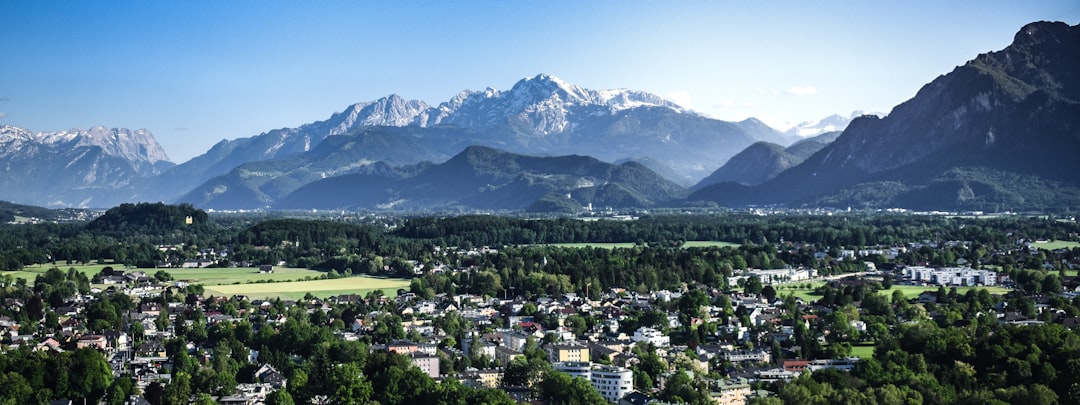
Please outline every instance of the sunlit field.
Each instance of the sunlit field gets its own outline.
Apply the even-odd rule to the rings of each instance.
[[[1080,247],[1080,242],[1070,241],[1053,241],[1049,242],[1040,242],[1034,243],[1034,246],[1039,248],[1048,250],[1067,249],[1071,249],[1075,248]]]
[[[409,281],[404,279],[379,278],[363,276],[355,276],[343,278],[305,281],[269,283],[236,284],[209,286],[205,286],[205,293],[209,295],[244,295],[254,299],[260,298],[265,299],[278,297],[284,299],[301,299],[308,293],[321,298],[345,294],[353,294],[364,295],[375,290],[382,290],[384,295],[390,297],[396,296],[398,289],[409,287]]]
[[[632,242],[614,243],[590,242],[583,242],[579,243],[562,243],[550,244],[547,246],[578,248],[584,248],[586,247],[612,249],[617,248],[632,248],[638,245]],[[686,248],[719,247],[739,247],[741,244],[719,241],[687,241],[681,247]]]

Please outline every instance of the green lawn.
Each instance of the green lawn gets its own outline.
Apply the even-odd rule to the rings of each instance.
[[[209,295],[246,295],[250,298],[261,298],[265,299],[279,297],[283,299],[299,299],[310,293],[321,298],[345,294],[354,294],[365,295],[374,290],[382,290],[385,296],[395,297],[398,289],[409,287],[409,281],[404,279],[380,278],[361,276],[334,279],[288,282],[241,284],[206,286],[205,293]]]
[[[1070,241],[1053,241],[1049,242],[1038,242],[1033,245],[1039,248],[1049,250],[1053,250],[1065,248],[1066,249],[1072,249],[1080,246],[1080,242]]]
[[[822,297],[813,293],[814,289],[824,284],[824,282],[812,282],[810,288],[800,288],[804,283],[793,283],[778,285],[776,286],[778,295],[782,297],[791,294],[801,299],[805,302],[815,301]],[[894,291],[900,290],[906,298],[911,299],[916,297],[924,291],[935,291],[939,288],[936,286],[924,286],[894,285],[892,288],[879,291],[879,294],[883,294],[891,297]],[[992,294],[998,295],[1007,293],[1012,290],[1002,287],[957,287],[958,294],[965,294],[968,290],[975,289],[986,289]],[[950,288],[946,286],[946,291]]]
[[[890,296],[897,290],[902,291],[905,297],[909,299],[914,298],[923,292],[928,291],[937,291],[939,286],[922,286],[900,285],[895,285],[888,289],[879,291],[879,294],[883,294]],[[986,289],[992,294],[998,295],[1007,293],[1012,290],[1002,287],[980,287],[956,287],[958,294],[965,294],[968,290],[977,289]],[[951,287],[945,287],[947,292]]]
[[[873,357],[875,346],[871,344],[859,344],[852,346],[851,355],[860,358],[865,359]]]
[[[778,298],[792,294],[806,302],[815,301],[821,297],[820,295],[813,294],[813,290],[825,284],[825,282],[807,282],[803,281],[801,282],[797,282],[773,285],[776,289]],[[809,284],[809,288],[804,288],[801,286]]]

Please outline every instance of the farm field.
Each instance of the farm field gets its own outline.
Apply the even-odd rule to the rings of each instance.
[[[206,286],[228,284],[275,281],[298,281],[308,276],[316,278],[326,274],[325,272],[301,268],[284,268],[275,266],[273,273],[262,274],[258,272],[256,268],[249,267],[243,268],[230,268],[164,269],[177,280],[183,280]],[[138,269],[145,272],[151,275],[162,269]]]
[[[632,248],[637,245],[632,242],[613,243],[595,242],[584,242],[580,243],[563,243],[549,244],[548,246],[562,247],[579,248],[591,247],[608,249],[621,248]],[[682,246],[683,248],[702,247],[738,247],[740,244],[718,241],[687,241]]]
[[[116,265],[110,264],[76,265],[67,265],[59,263],[56,265],[46,264],[26,266],[23,270],[17,271],[0,271],[0,276],[10,275],[14,278],[21,278],[26,279],[29,284],[33,284],[34,279],[39,275],[45,274],[49,268],[56,267],[66,273],[68,269],[73,267],[78,271],[84,274],[89,278],[100,272],[102,268]]]
[[[301,299],[308,293],[321,298],[345,294],[353,294],[364,295],[375,290],[383,290],[384,296],[395,297],[398,289],[409,287],[409,281],[404,279],[379,278],[363,276],[355,276],[345,278],[287,282],[239,284],[204,286],[205,293],[209,295],[246,295],[250,298],[259,299],[281,298],[286,299]]]
[[[1070,241],[1053,241],[1049,242],[1038,242],[1034,244],[1034,246],[1043,249],[1050,250],[1063,249],[1061,248],[1070,249],[1080,247],[1080,242]]]

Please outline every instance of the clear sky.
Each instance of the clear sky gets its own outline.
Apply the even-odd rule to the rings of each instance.
[[[656,93],[712,117],[733,121],[755,116],[775,126],[860,110],[884,112],[912,96],[924,84],[981,53],[1006,47],[1023,24],[1041,19],[1080,23],[1080,1],[773,1],[607,0],[585,1],[331,1],[40,1],[0,0],[0,122],[42,132],[100,126],[149,129],[177,164],[203,153],[216,142],[325,119],[355,102],[372,100],[393,93],[435,105],[466,89],[508,89],[519,79],[543,72],[591,89],[628,88]]]

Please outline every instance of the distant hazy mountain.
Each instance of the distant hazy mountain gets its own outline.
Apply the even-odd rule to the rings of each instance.
[[[1011,45],[1001,51],[983,54],[926,85],[913,98],[895,107],[886,118],[867,116],[854,119],[840,137],[802,163],[759,186],[748,188],[721,183],[697,191],[690,199],[716,201],[726,205],[769,204],[892,207],[996,211],[1007,210],[1064,211],[1080,207],[1080,136],[1080,32],[1080,28],[1062,23],[1037,22],[1022,28]]]
[[[854,119],[863,115],[869,115],[861,111],[855,111],[847,117],[835,114],[816,121],[808,121],[799,123],[783,132],[784,136],[800,139],[835,132],[842,132],[850,123]]]
[[[616,165],[581,156],[532,157],[475,146],[467,149],[443,163],[417,169],[414,174],[395,172],[352,174],[317,181],[300,188],[273,206],[282,209],[309,208],[325,208],[423,210],[521,210],[532,207],[542,200],[556,198],[571,201],[579,207],[591,205],[595,207],[648,207],[685,198],[687,191],[635,162]]]
[[[131,185],[139,179],[155,175],[173,166],[162,148],[149,131],[98,127],[55,132],[33,132],[26,129],[5,125],[0,127],[0,161],[4,162],[0,170],[0,198],[38,206],[99,207],[110,206],[132,197]]]
[[[290,155],[284,158],[245,163],[196,187],[177,200],[206,208],[229,209],[248,209],[269,207],[276,200],[311,182],[332,177],[356,173],[374,174],[396,172],[392,167],[415,164],[418,155],[440,161],[446,160],[467,146],[466,140],[476,135],[469,131],[448,125],[428,128],[412,127],[358,127],[344,134],[329,137],[309,151]]]
[[[629,162],[634,162],[644,166],[666,179],[671,181],[683,187],[691,187],[694,183],[691,177],[680,175],[664,163],[650,157],[644,156],[642,157],[628,158],[615,161],[614,163],[620,165]]]
[[[726,182],[733,182],[745,185],[756,185],[771,179],[782,172],[803,162],[813,154],[823,148],[838,136],[840,132],[832,132],[801,140],[786,148],[776,144],[767,142],[759,142],[750,146],[734,156],[723,166],[690,189],[698,190],[711,185]]]

